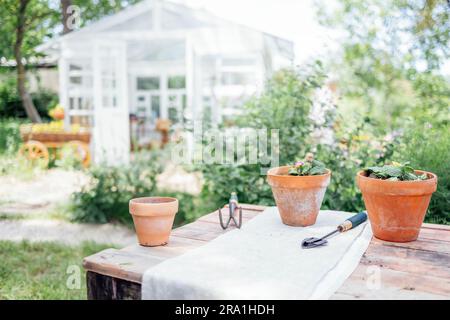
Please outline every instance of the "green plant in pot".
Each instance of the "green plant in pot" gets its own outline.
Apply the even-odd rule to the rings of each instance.
[[[327,187],[330,181],[331,171],[325,167],[323,163],[314,159],[313,153],[308,153],[303,161],[298,161],[292,165],[273,168],[268,171],[267,176],[268,182],[272,189],[273,194],[283,223],[292,226],[306,226],[313,225],[316,221],[325,193]]]
[[[379,167],[370,167],[358,172],[356,179],[358,186],[361,190],[372,228],[375,237],[383,240],[395,242],[406,242],[416,240],[418,236],[433,192],[435,192],[437,187],[437,176],[432,173],[419,170],[414,170],[408,163],[404,164],[393,162],[392,164]]]

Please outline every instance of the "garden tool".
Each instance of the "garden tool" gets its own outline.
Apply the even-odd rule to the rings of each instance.
[[[356,227],[367,220],[367,216],[366,212],[360,212],[346,220],[342,223],[333,231],[321,238],[310,237],[303,240],[301,245],[303,249],[312,248],[324,245],[328,242],[326,239],[327,238],[339,232],[339,233],[344,232]]]
[[[237,228],[241,228],[242,222],[242,207],[239,206],[238,200],[237,196],[235,192],[232,192],[229,201],[228,210],[229,208],[229,215],[228,219],[226,223],[224,223],[222,213],[220,207],[219,210],[219,216],[220,224],[223,229],[227,229],[229,225],[232,220]],[[237,211],[239,216],[238,221],[236,220],[237,216],[236,217],[236,213]]]

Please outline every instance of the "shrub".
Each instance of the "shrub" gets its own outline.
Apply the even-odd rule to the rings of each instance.
[[[356,187],[355,178],[357,172],[369,166],[373,166],[380,165],[391,160],[393,151],[398,142],[398,138],[389,136],[384,138],[377,138],[373,136],[365,135],[361,133],[371,131],[372,123],[368,119],[364,119],[353,129],[341,130],[336,133],[336,142],[330,145],[317,145],[316,156],[321,159],[332,172],[332,177],[324,198],[322,209],[326,209],[353,212],[358,212],[365,209],[360,190]]]
[[[16,79],[11,77],[10,77],[0,83],[0,117],[27,118],[24,108],[22,106],[21,99],[18,94],[17,90]],[[38,92],[34,92],[30,94],[33,101],[38,112],[43,119],[50,119],[48,115],[48,110],[54,107],[58,101],[58,95],[55,93],[46,89],[41,88]]]
[[[134,160],[128,165],[120,167],[115,167],[103,165],[92,167],[88,172],[90,176],[90,181],[82,190],[73,194],[71,209],[73,220],[78,221],[97,223],[103,223],[113,221],[117,221],[130,224],[131,220],[128,208],[128,203],[131,198],[156,195],[156,176],[162,172],[162,166],[161,155],[154,151],[138,154]]]
[[[131,226],[132,220],[128,206],[129,200],[136,197],[153,196],[163,196],[174,197],[179,200],[179,210],[175,218],[175,225],[179,225],[196,219],[201,215],[206,213],[205,208],[197,209],[197,205],[201,207],[201,200],[188,193],[157,189],[156,178],[162,171],[167,155],[164,149],[150,152],[142,152],[126,167],[96,166],[87,171],[90,176],[90,182],[78,192],[74,193],[72,197],[72,202],[69,209],[72,219],[76,221],[93,223],[120,222]]]
[[[295,70],[287,69],[279,71],[268,82],[264,91],[261,95],[250,100],[244,107],[244,113],[236,121],[239,126],[245,128],[263,128],[279,130],[279,158],[280,164],[293,163],[296,159],[304,156],[309,149],[310,134],[315,129],[309,116],[313,105],[312,101],[315,90],[322,85],[324,78],[319,62],[307,68]],[[198,168],[203,173],[204,184],[201,194],[203,201],[208,204],[208,209],[216,209],[228,202],[231,192],[236,192],[241,203],[255,203],[265,205],[274,205],[271,189],[266,181],[266,177],[261,174],[261,165],[253,164],[245,164],[241,165],[235,164],[204,164]]]
[[[401,161],[410,160],[412,166],[419,169],[429,171],[435,173],[438,177],[438,185],[437,190],[433,195],[428,209],[428,213],[425,218],[425,222],[436,223],[450,224],[450,126],[446,126],[433,128],[429,125],[417,126],[412,128],[405,133],[403,142],[400,146],[395,155]]]
[[[12,119],[0,119],[0,154],[8,153],[9,154],[15,153],[18,149],[22,141],[20,136],[19,127],[24,121],[10,118]]]

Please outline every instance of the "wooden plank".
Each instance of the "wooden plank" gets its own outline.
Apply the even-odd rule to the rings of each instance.
[[[424,228],[440,230],[450,231],[450,225],[437,224],[423,223],[422,226],[422,228]]]
[[[387,246],[398,248],[406,248],[425,251],[445,253],[450,254],[450,247],[448,243],[443,241],[428,239],[419,238],[419,239],[415,241],[402,243],[384,241],[374,237],[372,240],[373,243],[378,243]]]
[[[105,275],[133,282],[140,283],[145,270],[165,260],[164,258],[155,257],[128,253],[121,250],[113,249],[107,249],[88,257],[83,260],[83,266],[86,270]]]
[[[134,244],[127,247],[121,250],[130,254],[134,254],[154,257],[158,258],[167,259],[184,253],[189,250],[191,250],[204,244],[204,241],[195,240],[186,238],[182,238],[172,235],[169,240],[168,244],[164,246],[150,247],[145,247],[138,244]]]
[[[333,299],[450,299],[450,226],[424,224],[418,240],[410,243],[394,243],[373,239],[359,266],[332,298]],[[107,249],[84,259],[83,264],[89,275],[88,283],[90,298],[140,298],[140,284],[143,273],[149,268],[159,263],[205,244],[224,233],[234,229],[230,228],[225,231],[220,228],[218,217],[218,210],[202,217],[195,222],[173,230],[169,243],[165,246],[148,248],[137,245],[129,246],[121,250]],[[368,274],[367,267],[380,266],[381,286],[378,290],[370,290],[367,285]],[[263,211],[266,207],[242,204],[243,208],[243,223],[247,222]]]
[[[450,242],[450,231],[441,229],[426,228],[422,228],[419,235],[419,239],[426,239],[437,240],[441,241]]]
[[[427,274],[446,279],[450,279],[450,255],[443,253],[433,252],[404,248],[385,246],[381,244],[372,242],[363,256],[361,260],[360,264],[368,266],[369,265],[374,265],[398,271],[402,271],[417,275]]]
[[[196,221],[200,221],[209,222],[215,224],[220,227],[219,222],[219,217],[218,210],[214,212],[209,214],[201,217]],[[243,219],[243,223],[247,222],[254,218],[255,216],[261,212],[262,211],[249,210],[243,209],[245,210],[242,210]],[[227,209],[223,209],[223,214],[228,214],[228,213]]]
[[[141,300],[141,285],[136,283],[131,282],[115,278],[88,271],[86,275],[87,287],[87,296],[89,300]]]
[[[436,277],[426,274],[419,275],[401,271],[398,271],[382,267],[379,268],[379,287],[375,286],[373,269],[369,269],[364,265],[359,265],[349,278],[337,292],[349,294],[363,298],[381,298],[386,299],[385,294],[391,294],[395,292],[397,296],[404,296],[409,291],[415,293],[411,296],[415,299],[424,295],[422,294],[435,296],[450,299],[450,278],[445,279]]]
[[[266,206],[259,205],[247,204],[240,204],[240,205],[244,210],[253,211],[261,212],[265,210],[268,207]],[[228,208],[228,204],[224,206],[226,207],[224,208]]]
[[[129,246],[121,250],[113,249],[108,249],[87,257],[83,261],[83,265],[86,270],[128,281],[139,283],[145,270],[165,260],[182,254],[187,251],[198,247],[235,228],[232,226],[226,230],[221,229],[218,220],[218,211],[209,214],[211,219],[215,219],[215,223],[199,220],[173,230],[168,244],[164,246],[154,247],[144,247],[137,244]],[[255,210],[249,211],[245,210],[242,215],[247,218],[242,222],[244,223],[259,213]]]
[[[334,295],[330,297],[330,300],[343,300],[341,299],[350,300],[356,299],[367,300],[445,300],[449,298],[441,295],[437,295],[425,292],[420,292],[412,290],[408,290],[392,287],[385,287],[378,290],[374,290],[368,289],[365,282],[355,281],[348,279],[344,284]]]

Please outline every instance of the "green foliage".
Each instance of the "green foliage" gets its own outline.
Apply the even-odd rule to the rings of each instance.
[[[25,14],[25,20],[23,25],[25,29],[22,50],[23,57],[27,58],[36,55],[34,48],[42,43],[44,39],[50,35],[55,25],[60,23],[58,6],[46,0],[34,0],[29,2]],[[20,1],[14,0],[0,0],[0,21],[3,21],[0,25],[0,57],[5,57],[8,59],[14,59],[14,46],[16,39],[16,32],[18,25],[18,14],[20,5]]]
[[[244,128],[263,128],[279,130],[279,145],[278,154],[280,164],[294,163],[295,159],[306,154],[310,147],[309,142],[313,126],[309,116],[312,105],[312,97],[315,89],[321,86],[325,77],[322,71],[320,62],[316,63],[303,69],[287,69],[279,71],[268,82],[265,90],[261,96],[255,97],[244,106],[244,114],[237,119],[237,124]],[[206,204],[208,211],[217,209],[227,203],[231,192],[236,192],[240,202],[245,203],[256,203],[264,205],[274,205],[271,189],[267,183],[265,176],[261,174],[261,166],[257,164],[238,164],[240,159],[233,164],[203,164],[198,168],[202,171],[204,182],[201,197]],[[267,150],[271,149],[270,142]],[[236,160],[239,155],[235,154]]]
[[[63,146],[58,150],[59,154],[58,158],[54,160],[54,166],[64,169],[72,170],[73,169],[79,169],[79,170],[83,168],[82,164],[82,160],[81,160],[77,150],[74,148],[70,146]],[[52,164],[49,165],[52,166]]]
[[[415,175],[414,168],[409,165],[409,162],[402,164],[395,162],[393,164],[389,165],[378,166],[372,167],[365,169],[366,175],[371,178],[393,181],[405,181],[424,180],[428,179],[426,174],[420,175]]]
[[[23,242],[0,241],[0,259],[2,262],[0,265],[0,300],[43,299],[51,300],[64,299],[69,300],[78,299],[82,300],[86,299],[86,282],[81,263],[83,258],[105,249],[113,247],[112,245],[103,245],[90,242],[85,242],[76,246],[67,246],[52,242],[33,243]],[[78,289],[68,289],[66,284],[67,276],[67,268],[70,266],[78,266],[80,269],[80,283],[81,287]]]
[[[42,55],[34,49],[45,41],[58,35],[62,30],[60,1],[38,0],[31,0],[28,5],[25,14],[25,30],[23,48],[23,56],[26,58]],[[12,60],[14,56],[14,45],[16,38],[17,19],[19,8],[19,1],[15,0],[0,0],[0,22],[0,57],[5,57]],[[132,4],[139,2],[141,0],[73,0],[72,4],[78,6],[81,10],[81,26],[84,26],[103,17],[119,11]]]
[[[0,117],[9,118],[27,118],[25,111],[22,107],[21,100],[18,93],[16,80],[8,73],[5,80],[0,83]],[[55,93],[45,89],[40,88],[38,91],[30,94],[36,108],[42,119],[50,119],[48,115],[48,110],[54,107],[58,101],[58,95]]]
[[[288,172],[288,175],[301,176],[321,175],[326,173],[326,169],[325,164],[317,160],[313,159],[306,159],[303,161],[298,161],[293,165],[291,167]]]
[[[175,225],[179,225],[196,219],[201,215],[206,213],[207,207],[202,206],[202,200],[188,193],[157,189],[156,178],[163,170],[168,154],[163,150],[147,151],[136,155],[135,159],[127,166],[122,167],[102,166],[95,166],[88,171],[90,182],[79,191],[73,194],[69,211],[72,220],[83,222],[102,223],[113,221],[124,223],[128,225],[132,225],[132,218],[129,212],[129,200],[136,197],[159,196],[176,197],[179,201],[179,210],[175,219]]]
[[[0,154],[12,154],[16,152],[21,142],[21,138],[19,130],[19,126],[24,122],[14,119],[0,119]]]
[[[363,132],[373,131],[373,123],[368,118],[363,118],[358,120],[355,128],[345,129],[341,129],[336,132],[336,142],[330,145],[321,145],[317,146],[316,156],[322,160],[332,172],[331,180],[326,192],[322,207],[324,209],[336,210],[352,212],[357,212],[364,209],[364,205],[361,194],[355,183],[355,177],[357,172],[368,166],[379,165],[391,159],[394,150],[398,143],[398,137],[391,137],[377,138],[373,136],[365,136]]]
[[[201,203],[202,199],[199,198],[191,194],[184,192],[173,191],[163,190],[158,190],[158,196],[173,197],[179,200],[179,210],[175,216],[174,227],[180,226],[180,225],[194,221],[203,215],[216,209],[210,210],[205,210]]]
[[[89,170],[90,178],[90,182],[79,192],[73,194],[73,201],[72,205],[73,219],[77,221],[100,223],[115,221],[130,223],[129,209],[128,204],[130,199],[137,197],[149,196],[156,195],[156,175],[162,172],[162,164],[156,152],[148,152],[139,154],[129,165],[119,167],[115,167],[103,165],[93,167]]]
[[[449,92],[449,84],[440,74],[439,68],[448,58],[449,51],[450,27],[448,4],[442,0],[425,1],[379,0],[372,1],[340,0],[334,6],[320,5],[318,17],[321,23],[333,30],[343,31],[343,36],[340,40],[342,51],[334,54],[329,64],[339,80],[338,86],[343,101],[340,112],[348,116],[356,110],[362,110],[372,118],[380,121],[383,125],[379,130],[390,130],[403,127],[406,117],[414,117],[419,113],[425,113],[449,120],[448,102]]]
[[[412,165],[416,168],[434,173],[438,176],[438,182],[437,191],[433,194],[425,221],[432,223],[439,223],[450,224],[450,126],[436,127],[430,127],[430,123],[422,126],[416,126],[411,128],[405,133],[402,144],[396,150],[395,157],[404,161],[410,160]]]

